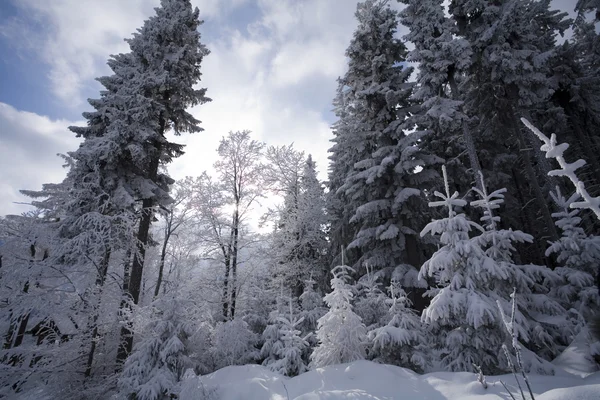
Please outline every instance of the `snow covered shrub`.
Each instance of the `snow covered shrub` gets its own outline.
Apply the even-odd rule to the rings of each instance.
[[[332,271],[334,277],[331,281],[332,292],[324,296],[324,301],[329,307],[329,311],[318,320],[317,338],[320,343],[311,356],[311,367],[321,367],[329,365],[349,362],[364,359],[366,355],[367,331],[360,317],[353,312],[351,302],[354,296],[352,288],[349,284],[349,271],[354,271],[350,267],[344,265],[335,267]]]
[[[300,317],[304,320],[300,326],[303,334],[306,334],[315,332],[317,328],[317,322],[328,310],[324,307],[323,296],[314,290],[315,281],[311,280],[305,280],[304,290],[299,299],[300,301]],[[312,343],[313,339],[308,342]]]
[[[178,385],[182,378],[185,369],[191,365],[187,356],[188,351],[187,340],[192,332],[191,327],[182,311],[181,303],[173,299],[169,303],[159,300],[156,305],[159,318],[149,324],[146,329],[147,335],[135,347],[124,363],[123,370],[119,378],[118,383],[122,393],[129,395],[134,395],[136,400],[154,400],[167,398],[178,393]]]
[[[215,363],[217,369],[227,366],[236,365],[242,365],[255,362],[259,355],[256,346],[258,339],[257,335],[250,331],[246,322],[239,318],[219,324],[216,328],[214,334],[212,351]]]
[[[381,289],[378,280],[378,276],[367,268],[367,274],[362,277],[356,285],[357,291],[357,296],[354,307],[356,314],[360,316],[367,329],[371,330],[380,327],[389,321],[388,314],[389,307],[385,305],[389,299]]]
[[[411,369],[418,372],[424,372],[429,369],[430,359],[428,333],[422,324],[419,317],[415,311],[411,309],[411,304],[401,286],[396,282],[392,282],[390,290],[393,299],[388,299],[390,322],[385,326],[369,331],[368,336],[372,344],[369,354],[374,360]]]
[[[301,337],[301,331],[296,328],[303,322],[302,318],[296,318],[290,313],[289,318],[282,316],[276,311],[272,315],[273,319],[265,331],[265,342],[261,350],[261,356],[265,357],[263,365],[272,370],[286,376],[296,376],[307,371],[307,366],[302,356],[309,345],[305,338]]]

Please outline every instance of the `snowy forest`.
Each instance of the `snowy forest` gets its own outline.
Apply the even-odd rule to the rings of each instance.
[[[202,13],[187,0],[161,0],[153,15],[126,41],[130,51],[106,57],[112,74],[96,78],[103,88],[83,116],[87,124],[68,128],[82,143],[64,156],[65,180],[22,190],[33,206],[26,214],[0,216],[0,399],[220,399],[219,391],[203,385],[186,398],[184,381],[232,366],[260,365],[284,377],[294,377],[330,366],[363,360],[410,369],[417,375],[442,372],[470,372],[478,386],[487,387],[485,377],[508,374],[560,376],[556,360],[576,342],[590,373],[600,370],[600,36],[600,3],[596,0],[574,0],[576,19],[551,8],[549,0],[399,0],[403,7],[392,7],[389,0],[365,0],[357,5],[354,34],[346,49],[347,66],[331,104],[337,120],[331,128],[330,165],[322,167],[295,145],[275,146],[256,139],[252,131],[208,132],[188,110],[211,101],[209,88],[202,87],[202,61],[211,55],[202,41]],[[169,175],[169,164],[186,150],[177,137],[188,134],[221,136],[214,168],[177,181]],[[328,168],[327,181],[319,181],[318,168]],[[407,27],[407,35],[398,35],[399,26]]]

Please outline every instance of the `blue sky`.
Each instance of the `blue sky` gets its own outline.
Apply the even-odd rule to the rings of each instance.
[[[357,0],[192,0],[206,23],[200,28],[204,42],[212,52],[204,61],[202,86],[208,88],[208,95],[214,101],[191,111],[203,122],[204,133],[177,139],[187,145],[186,154],[171,165],[170,172],[176,178],[198,174],[210,168],[215,159],[218,140],[230,130],[251,129],[256,138],[274,145],[294,143],[296,148],[313,154],[324,179],[327,165],[327,150],[331,136],[329,127],[333,119],[331,102],[335,93],[336,79],[345,69],[344,51],[350,41],[355,24],[354,16]],[[44,182],[59,182],[65,175],[57,154],[76,149],[78,142],[66,127],[81,123],[81,112],[88,110],[86,98],[97,97],[100,86],[93,78],[109,73],[105,63],[110,54],[127,51],[126,38],[151,15],[159,0],[0,0],[0,215],[25,211],[27,207],[13,203],[27,200],[18,193],[18,189],[39,189]],[[555,0],[553,4],[563,9],[572,7],[574,0]],[[395,1],[390,1],[391,6],[400,7]]]

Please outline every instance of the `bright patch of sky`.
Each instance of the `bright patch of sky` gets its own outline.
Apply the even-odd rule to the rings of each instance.
[[[203,41],[211,51],[202,66],[203,78],[201,86],[208,88],[208,95],[214,101],[193,110],[205,131],[199,134],[179,137],[178,141],[187,144],[186,154],[172,164],[169,171],[176,179],[210,170],[215,158],[219,139],[231,130],[251,129],[256,138],[273,145],[294,143],[296,148],[312,154],[320,171],[320,178],[325,179],[333,118],[331,102],[335,94],[336,78],[344,73],[346,60],[344,54],[355,26],[354,12],[358,0],[192,0],[206,22],[200,28]],[[62,160],[54,155],[76,149],[78,141],[66,128],[72,124],[82,124],[81,112],[89,110],[86,98],[97,97],[101,87],[93,78],[110,73],[105,61],[110,54],[127,51],[125,39],[150,16],[160,0],[0,0],[0,215],[24,212],[28,208],[13,202],[28,200],[19,194],[18,189],[39,189],[43,183],[60,181],[64,175]],[[572,0],[554,0],[555,8],[568,9],[573,8]],[[401,8],[397,2],[389,1],[394,8]]]

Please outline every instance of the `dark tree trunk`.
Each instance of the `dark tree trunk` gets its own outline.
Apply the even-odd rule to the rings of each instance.
[[[166,229],[165,230],[165,237],[163,243],[159,264],[158,276],[156,286],[155,285],[154,298],[158,297],[163,279],[164,269],[168,242],[170,238],[171,233],[170,228],[171,222],[169,221]]]
[[[90,378],[97,344],[99,338],[99,334],[97,322],[99,317],[99,310],[103,285],[105,282],[111,251],[107,250],[98,271],[95,283],[98,297],[93,314],[91,325],[92,329],[92,335],[90,349],[88,354],[84,376]]]
[[[479,175],[482,171],[475,144],[471,131],[467,123],[463,121],[462,128],[463,134],[462,136],[468,156],[473,177],[475,185],[478,189],[482,190],[482,185],[481,178]],[[460,100],[458,88],[454,76],[454,69],[451,67],[448,77],[448,82],[450,86],[453,100]]]
[[[149,239],[149,231],[154,214],[155,198],[149,198],[142,201],[141,219],[138,227],[136,251],[134,252],[130,278],[127,283],[128,289],[123,291],[128,294],[132,302],[137,305],[139,302],[146,250]],[[133,342],[133,332],[125,325],[121,330],[121,335],[117,357],[118,369],[131,351]],[[158,175],[158,168],[160,163],[161,145],[156,142],[156,154],[149,164],[147,178],[155,183]],[[163,134],[166,121],[161,118],[161,135]],[[125,269],[129,272],[129,266]]]
[[[233,319],[235,314],[236,302],[237,290],[236,292],[237,278],[238,247],[239,231],[239,213],[237,205],[234,214],[233,241],[232,245],[231,268],[232,277],[231,282],[231,300],[229,318]]]
[[[133,334],[129,322],[125,322],[120,331],[120,339],[117,351],[117,367],[116,372],[120,371],[123,363],[131,351],[133,342]],[[122,294],[122,299],[120,305],[120,312],[123,317],[125,310],[130,310],[130,301],[132,300],[130,292],[130,286],[131,278],[130,273],[131,251],[128,249],[124,262],[124,268]]]

